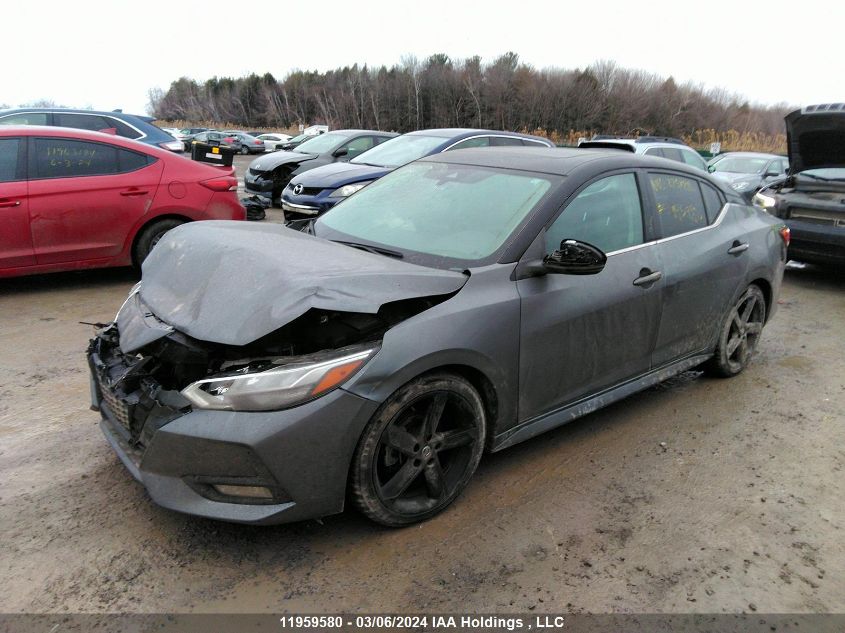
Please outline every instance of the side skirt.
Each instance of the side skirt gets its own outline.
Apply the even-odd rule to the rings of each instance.
[[[530,419],[515,427],[508,430],[494,438],[492,452],[498,451],[534,437],[544,432],[567,423],[652,386],[704,362],[713,356],[711,352],[692,356],[666,365],[620,385],[555,410]]]

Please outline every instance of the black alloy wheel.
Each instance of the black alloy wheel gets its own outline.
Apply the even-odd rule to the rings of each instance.
[[[432,374],[412,381],[398,390],[385,402],[365,429],[354,459],[351,488],[356,505],[370,518],[387,526],[397,527],[425,520],[440,512],[460,494],[476,469],[484,447],[486,425],[483,402],[471,384],[460,376],[448,374]]]
[[[710,373],[723,377],[729,377],[737,375],[747,366],[760,338],[765,321],[767,307],[764,295],[758,286],[750,285],[729,312],[723,323],[715,355],[706,366]]]

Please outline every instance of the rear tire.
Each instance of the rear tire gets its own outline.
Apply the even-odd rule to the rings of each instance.
[[[136,267],[140,267],[149,254],[164,234],[185,222],[175,219],[164,219],[152,223],[144,228],[139,234],[136,240],[133,255],[133,261]]]
[[[733,377],[742,372],[748,364],[761,335],[767,311],[765,296],[758,286],[751,284],[731,308],[723,320],[714,357],[704,364],[704,369],[708,374],[719,377]]]
[[[364,429],[352,463],[350,487],[354,503],[371,520],[389,527],[399,527],[427,520],[439,513],[455,500],[466,486],[477,467],[484,449],[486,433],[486,415],[481,398],[472,385],[462,377],[446,373],[437,373],[420,377],[401,387],[385,401]]]
[[[240,150],[240,154],[245,155],[249,154],[249,148],[245,146],[242,146]]]

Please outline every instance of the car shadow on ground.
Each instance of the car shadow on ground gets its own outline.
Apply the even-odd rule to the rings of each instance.
[[[845,290],[845,271],[837,270],[832,267],[827,267],[803,263],[792,260],[787,263],[784,275],[790,282],[805,288],[817,288],[820,290]]]
[[[4,279],[0,279],[0,295],[22,294],[35,292],[67,290],[71,291],[86,288],[93,288],[121,283],[133,283],[141,279],[140,272],[130,267],[110,268],[32,275]]]

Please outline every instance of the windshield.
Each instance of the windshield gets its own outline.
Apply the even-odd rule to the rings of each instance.
[[[327,133],[314,137],[302,143],[293,150],[300,153],[312,153],[319,154],[327,152],[331,150],[340,143],[347,139],[351,135],[339,133]]]
[[[762,172],[771,159],[766,157],[727,157],[712,164],[712,171],[716,172],[757,174]]]
[[[318,219],[314,227],[316,235],[333,239],[374,244],[400,252],[407,251],[451,259],[477,261],[494,254],[536,206],[557,179],[553,176],[474,166],[427,162],[419,162],[404,167],[369,185],[340,204]],[[338,232],[343,236],[333,236],[331,231]]]
[[[384,142],[348,162],[356,164],[363,164],[394,168],[402,166],[427,155],[434,149],[448,140],[442,137],[435,137],[419,135],[403,135]]]

